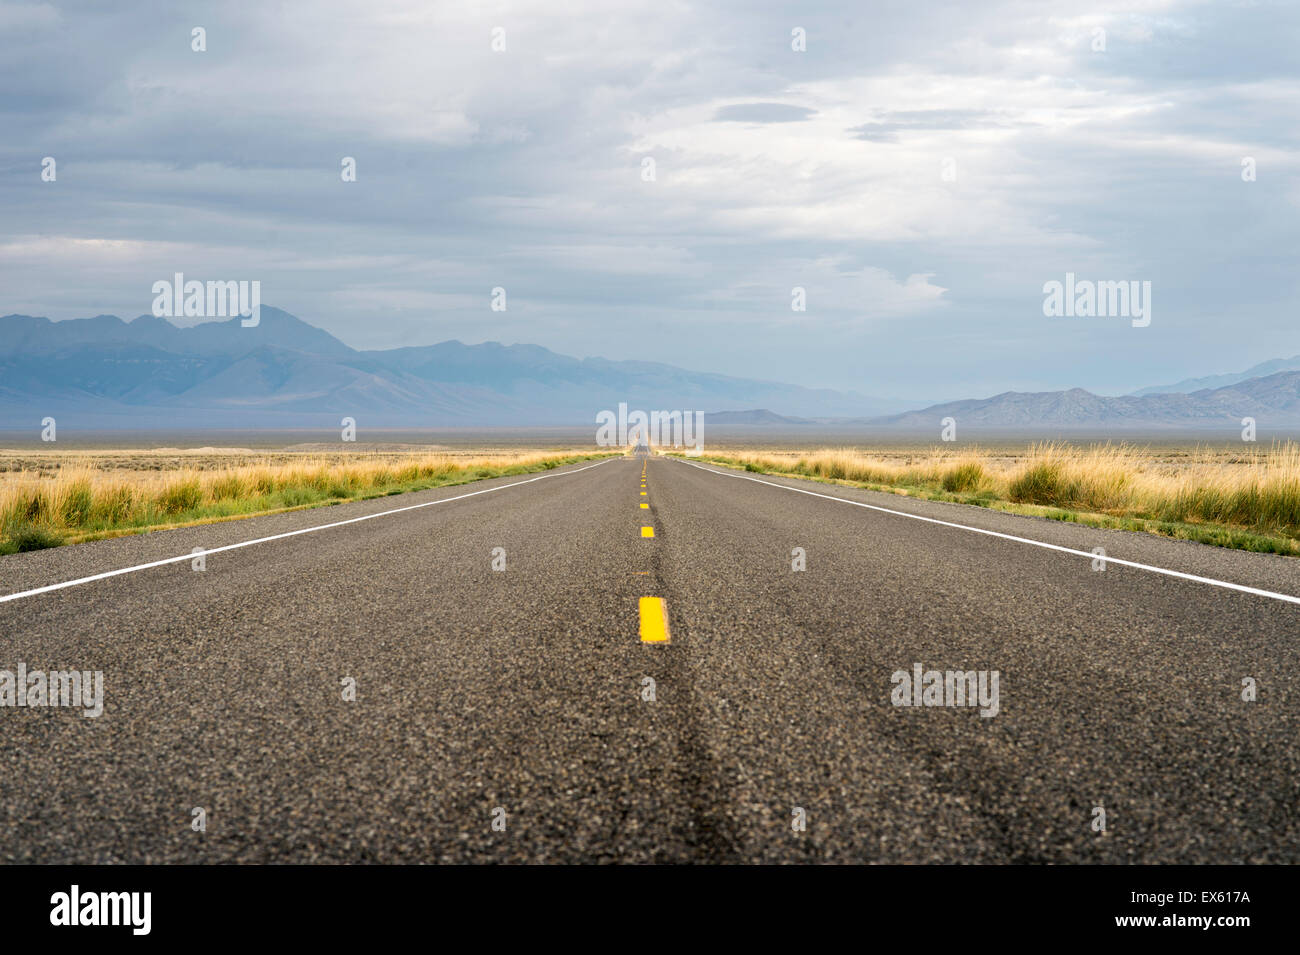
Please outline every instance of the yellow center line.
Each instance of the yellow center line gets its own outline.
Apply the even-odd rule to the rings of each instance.
[[[647,492],[645,491],[641,491],[640,494],[640,496],[647,496]]]
[[[642,526],[641,531],[641,538],[652,538],[655,536],[653,526]]]
[[[648,503],[643,502],[639,505],[641,509],[648,509],[649,506]]]
[[[665,602],[663,598],[646,596],[639,599],[640,634],[641,641],[647,643],[670,643],[670,636]]]

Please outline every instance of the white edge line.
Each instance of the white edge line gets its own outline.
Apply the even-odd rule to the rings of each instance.
[[[1093,553],[1036,540],[870,504],[738,474],[718,470],[678,458],[669,458],[716,475],[743,479],[770,486],[925,522],[1018,542],[1090,559],[1101,559],[1107,564],[1114,564],[1300,605],[1300,597],[1280,593],[1108,556],[1102,557]]]
[[[40,587],[0,597],[0,603],[7,602],[134,572],[193,559],[197,557],[224,552],[291,537],[329,529],[368,520],[463,499],[530,483],[547,478],[575,474],[608,462],[613,457],[575,469],[545,474],[525,480],[436,500],[325,524],[190,553]]]

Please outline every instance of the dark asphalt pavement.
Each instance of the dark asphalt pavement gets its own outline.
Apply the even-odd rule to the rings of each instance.
[[[0,862],[1299,862],[1300,850],[1300,605],[1091,559],[781,489],[781,485],[976,527],[1289,595],[1300,595],[1300,561],[788,479],[751,480],[679,460],[636,456],[546,473],[220,524],[0,558],[0,595],[420,503],[460,499],[208,555],[200,573],[187,560],[0,603],[0,669],[103,671],[103,715],[62,707],[0,708]],[[968,706],[895,706],[893,673],[923,669],[998,672],[997,715]],[[640,599],[663,597],[671,642],[641,642]],[[192,829],[193,809],[206,810],[206,832]],[[1243,678],[1255,680],[1257,699],[1243,701]],[[355,679],[356,701],[344,700],[344,679]],[[505,570],[493,570],[494,548],[504,548]],[[807,569],[791,569],[801,547]]]

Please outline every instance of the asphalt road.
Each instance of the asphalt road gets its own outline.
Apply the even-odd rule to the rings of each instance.
[[[209,554],[202,572],[187,559],[0,602],[0,669],[102,671],[105,700],[99,718],[65,707],[0,708],[0,857],[4,862],[1300,862],[1300,605],[1207,583],[1032,545],[1033,540],[1286,595],[1300,595],[1300,562],[805,482],[718,473],[685,461],[638,457],[460,487],[0,558],[0,596],[434,500],[446,502]],[[977,706],[894,706],[894,673],[922,669],[998,671],[998,714],[982,717]],[[911,514],[1027,539],[1014,540],[905,516]],[[1243,678],[1255,680],[1257,699],[1243,701]],[[206,831],[193,830],[194,808],[205,809]],[[356,700],[344,700],[344,678],[355,679]],[[657,606],[666,609],[666,635],[654,625]],[[494,548],[504,548],[505,570],[493,570]]]

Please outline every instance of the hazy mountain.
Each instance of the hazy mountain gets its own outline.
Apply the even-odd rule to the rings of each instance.
[[[1132,393],[1137,396],[1173,393],[1190,393],[1202,390],[1220,388],[1251,379],[1268,376],[1279,372],[1300,370],[1300,355],[1287,359],[1273,359],[1254,366],[1242,372],[1221,374],[1183,380],[1173,384],[1149,387]]]
[[[241,354],[263,346],[339,358],[355,355],[353,350],[328,333],[274,307],[262,306],[260,325],[249,328],[242,327],[239,319],[209,322],[189,327],[178,327],[163,318],[144,314],[129,323],[109,314],[87,319],[53,322],[46,318],[17,315],[0,317],[0,356],[44,354],[82,346],[121,345],[140,345],[175,354],[212,356]]]
[[[705,423],[710,426],[753,425],[805,425],[821,423],[819,419],[786,416],[775,413],[767,409],[754,409],[743,411],[732,411],[709,413],[705,414]]]
[[[427,428],[469,426],[592,425],[597,412],[626,402],[630,409],[706,411],[709,426],[780,427],[936,434],[943,417],[956,418],[960,434],[991,432],[1236,431],[1243,417],[1254,417],[1262,430],[1300,428],[1300,358],[1265,363],[1246,373],[1203,379],[1227,386],[1104,397],[1080,389],[1034,393],[1011,392],[881,416],[899,405],[854,394],[689,371],[665,364],[563,356],[536,345],[466,344],[454,341],[382,351],[359,351],[282,310],[263,306],[260,325],[245,329],[238,318],[182,328],[148,315],[127,323],[112,315],[62,322],[17,314],[0,318],[0,430],[33,429],[44,415],[55,415],[64,429],[279,428],[337,427],[342,416],[353,416],[362,426]],[[1243,377],[1282,366],[1276,373]]]
[[[25,426],[47,414],[63,413],[69,426],[82,428],[237,427],[335,427],[344,415],[374,427],[593,425],[596,413],[625,402],[633,409],[729,411],[768,405],[792,414],[861,415],[896,409],[900,405],[854,394],[695,372],[659,363],[568,357],[535,345],[465,344],[456,341],[383,351],[359,351],[286,312],[263,305],[260,324],[246,329],[238,318],[181,328],[149,315],[127,323],[112,315],[62,322],[17,314],[0,318],[0,431]]]
[[[943,417],[955,418],[959,431],[998,431],[1032,433],[1080,431],[1240,430],[1243,417],[1253,417],[1260,429],[1300,428],[1300,371],[1286,371],[1214,389],[1203,389],[1192,393],[1110,397],[1095,395],[1082,389],[1033,393],[1006,392],[989,398],[948,402],[916,411],[873,419],[870,424],[881,428],[938,432]]]
[[[615,408],[621,400],[631,407],[718,411],[768,404],[800,413],[869,414],[898,403],[825,389],[817,389],[690,371],[664,364],[640,361],[613,361],[601,358],[579,359],[554,353],[537,345],[505,346],[494,342],[471,346],[452,341],[430,346],[361,353],[385,367],[432,382],[485,388],[528,407],[542,401],[558,407],[588,408]]]

